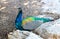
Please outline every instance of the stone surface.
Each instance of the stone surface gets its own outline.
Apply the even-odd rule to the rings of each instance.
[[[23,18],[27,17],[27,16],[35,16],[35,15],[45,14],[46,16],[50,16],[53,17],[54,19],[57,19],[60,18],[60,14],[59,14],[60,12],[59,10],[60,10],[60,3],[59,0],[56,0],[56,1],[55,0],[42,0],[42,1],[41,0],[29,0],[29,1],[26,0],[26,1],[22,0],[22,3],[20,2],[21,0],[0,0],[0,29],[1,31],[0,32],[1,32],[1,36],[0,37],[2,38],[5,39],[5,36],[3,36],[4,33],[2,33],[2,32],[4,32],[4,31],[7,32],[7,31],[11,31],[16,28],[14,28],[15,25],[14,25],[14,22],[17,15],[18,13],[18,9],[17,8],[20,7],[20,4],[23,4],[22,7],[24,13],[23,13]],[[7,30],[7,31],[4,30]],[[42,7],[40,8],[40,7]],[[45,8],[43,9],[43,8]],[[24,4],[23,3],[24,3]],[[30,7],[30,8],[29,7]],[[41,12],[42,11],[42,12]],[[49,13],[49,14],[48,13]],[[58,14],[57,13],[58,13]],[[7,36],[7,35],[6,36]],[[4,37],[4,38],[3,38]]]
[[[12,29],[15,29],[15,25],[14,22],[16,17],[18,13],[18,9],[16,8],[20,7],[20,3],[19,0],[0,0],[0,33],[1,33],[0,37],[3,39],[5,39],[7,35],[4,36],[3,34],[7,33],[14,30]],[[4,33],[2,33],[3,31]],[[4,31],[5,31],[6,32],[4,32]]]
[[[55,39],[53,38],[58,39],[60,39],[60,19],[56,20],[52,22],[48,22],[43,24],[34,31],[36,32],[41,36],[46,39]]]
[[[8,35],[8,39],[44,39],[41,37],[40,36],[28,31],[24,31],[16,30],[17,31],[10,32]]]
[[[59,6],[60,8],[60,4],[59,0],[53,1],[55,0],[51,1],[53,0],[25,0],[27,1],[21,0],[23,1],[20,0],[21,6],[23,10],[23,18],[27,17],[25,16],[34,16],[42,14],[46,14],[47,16],[51,16],[55,18],[56,20],[58,17],[59,16],[60,17],[58,14],[60,13],[60,11],[59,13],[60,9]],[[30,15],[28,15],[28,14],[29,14]],[[33,15],[31,15],[31,14],[32,14]],[[57,17],[57,15],[58,15],[58,16]]]

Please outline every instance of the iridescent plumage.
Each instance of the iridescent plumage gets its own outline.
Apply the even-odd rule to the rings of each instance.
[[[41,18],[33,16],[25,18],[26,19],[22,19],[22,10],[23,9],[19,8],[19,12],[16,18],[15,23],[17,29],[22,30],[31,30],[37,28],[40,24],[41,26],[41,20],[42,22],[43,23],[51,21],[51,19],[42,17],[43,18],[39,17]],[[36,23],[35,24],[35,22],[36,22]],[[30,23],[30,24],[29,25],[29,23]],[[34,24],[34,25],[33,26],[33,24]],[[36,25],[36,26],[35,27],[35,25]],[[30,26],[31,26],[31,27],[30,28]]]
[[[17,29],[23,30],[22,23],[22,9],[20,8],[18,8],[19,10],[18,14],[16,18],[15,23]]]

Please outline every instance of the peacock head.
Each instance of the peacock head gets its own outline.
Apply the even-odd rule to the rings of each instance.
[[[23,9],[19,8],[17,9],[20,11]]]

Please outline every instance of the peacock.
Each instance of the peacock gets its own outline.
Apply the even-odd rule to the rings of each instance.
[[[18,8],[19,11],[15,21],[16,28],[20,30],[26,30],[30,31],[35,29],[41,25],[43,23],[51,21],[51,19],[42,17],[43,18],[39,17],[41,18],[33,16],[26,17],[25,19],[22,19],[22,9],[20,8]]]

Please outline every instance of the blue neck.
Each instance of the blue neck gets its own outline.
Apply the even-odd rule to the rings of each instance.
[[[21,25],[22,23],[22,10],[20,8],[19,11],[15,21],[15,24],[17,29],[21,29],[22,30],[23,29]]]

